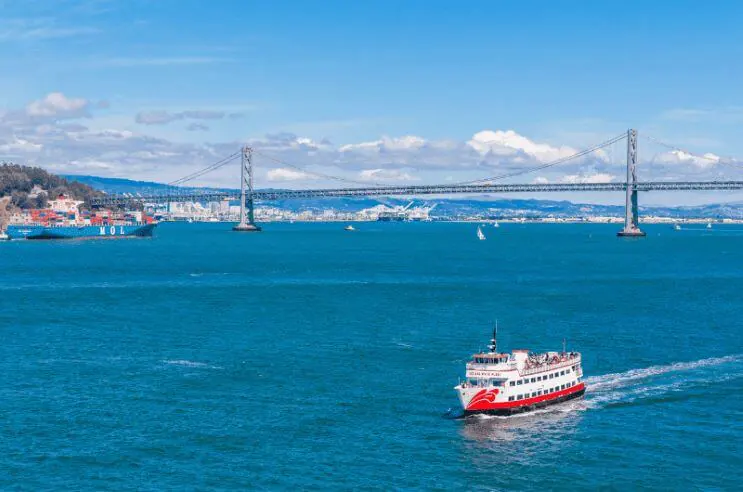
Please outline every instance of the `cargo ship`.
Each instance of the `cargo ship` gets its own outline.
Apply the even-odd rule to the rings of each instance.
[[[466,365],[466,380],[454,387],[466,415],[479,414],[507,415],[530,411],[554,404],[581,397],[586,391],[581,363],[581,354],[577,352],[553,351],[535,353],[522,349],[514,350],[510,353],[498,353],[496,340],[497,332],[494,331],[487,353],[476,353]]]
[[[124,212],[108,210],[87,211],[79,212],[79,205],[84,202],[69,198],[64,195],[60,195],[54,200],[50,200],[48,208],[26,210],[11,216],[5,232],[10,239],[72,239],[97,238],[151,237],[157,224],[154,218],[147,216],[143,211],[128,211]]]

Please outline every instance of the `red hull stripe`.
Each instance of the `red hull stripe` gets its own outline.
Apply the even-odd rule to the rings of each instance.
[[[475,398],[480,394],[473,398],[474,403],[467,406],[466,410],[484,410],[505,409],[531,405],[568,395],[579,391],[585,388],[585,383],[580,383],[575,386],[551,393],[544,394],[536,397],[526,399],[502,402],[492,403],[484,399]]]

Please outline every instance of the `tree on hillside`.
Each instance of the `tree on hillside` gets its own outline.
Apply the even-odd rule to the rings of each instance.
[[[50,173],[41,168],[26,166],[10,163],[1,163],[0,168],[0,196],[10,196],[10,207],[24,209],[45,207],[49,198],[64,194],[89,204],[92,197],[103,196],[102,192],[96,190],[91,187],[75,181],[69,182],[65,179]],[[45,193],[34,193],[34,187],[45,190]]]

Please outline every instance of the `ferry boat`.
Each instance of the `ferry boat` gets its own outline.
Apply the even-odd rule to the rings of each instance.
[[[466,380],[454,387],[464,410],[465,415],[479,414],[509,415],[533,410],[580,397],[584,394],[586,390],[581,363],[581,354],[577,352],[557,351],[534,353],[524,349],[516,349],[510,353],[498,353],[496,340],[497,332],[494,331],[487,353],[476,353],[466,365]]]

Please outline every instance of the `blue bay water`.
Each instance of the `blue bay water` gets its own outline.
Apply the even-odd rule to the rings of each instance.
[[[364,224],[354,233],[342,231],[342,224],[266,224],[263,234],[236,234],[223,224],[161,224],[152,239],[111,241],[15,242],[0,244],[0,488],[33,490],[210,489],[218,490],[311,488],[400,489],[736,489],[743,466],[740,450],[743,437],[743,232],[734,226],[675,232],[668,226],[648,226],[645,240],[618,240],[613,225],[502,225],[500,229],[486,228],[487,241],[476,241],[474,224]],[[566,337],[570,348],[583,352],[588,386],[587,398],[525,416],[452,420],[442,416],[458,404],[452,388],[463,374],[465,359],[484,345],[497,318],[501,348],[558,349]]]

